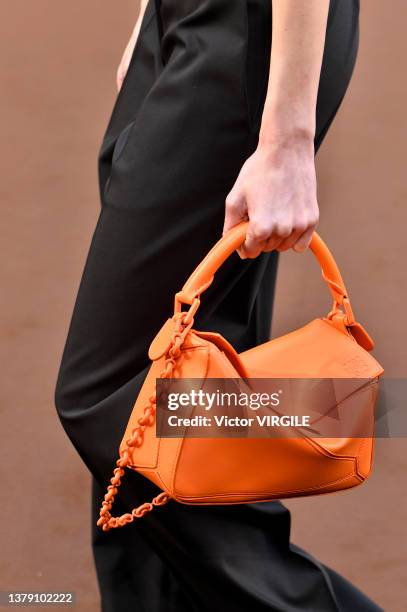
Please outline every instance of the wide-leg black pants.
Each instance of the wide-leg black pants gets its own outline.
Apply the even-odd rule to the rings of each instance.
[[[271,39],[271,0],[162,0],[160,4],[150,0],[127,76],[119,94],[101,147],[99,162],[101,209],[81,283],[60,368],[56,391],[56,405],[65,430],[93,475],[93,546],[104,612],[261,611],[357,611],[379,609],[352,585],[289,542],[290,514],[280,502],[221,507],[188,507],[172,502],[124,529],[105,533],[95,527],[99,505],[116,459],[119,442],[148,367],[147,348],[154,335],[172,311],[174,294],[222,232],[225,199],[244,161],[256,147],[268,76]],[[221,332],[239,351],[268,340],[277,260],[276,252],[251,260],[230,259],[206,293],[195,326]],[[346,91],[356,56],[358,36],[358,5],[356,0],[336,0],[331,3],[325,52],[318,99],[316,149],[320,144]],[[154,485],[134,472],[127,474],[115,509],[118,514],[158,493]]]

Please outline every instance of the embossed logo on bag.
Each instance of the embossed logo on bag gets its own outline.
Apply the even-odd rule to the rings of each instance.
[[[361,355],[357,355],[342,364],[345,370],[349,373],[356,376],[361,376],[369,371],[369,364]]]

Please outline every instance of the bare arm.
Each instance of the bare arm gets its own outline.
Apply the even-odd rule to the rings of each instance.
[[[117,71],[117,75],[116,77],[118,90],[120,90],[128,69],[130,62],[139,33],[142,20],[144,15],[148,0],[140,0],[140,5],[139,14],[134,28],[129,41],[126,47]]]
[[[252,156],[245,162],[233,187],[226,200],[225,231],[243,219],[249,219],[249,228],[245,243],[239,252],[242,257],[255,257],[262,251],[294,249],[300,251],[307,248],[319,217],[316,188],[314,148],[316,101],[324,46],[329,0],[273,0],[273,34],[268,89],[263,113],[258,147]]]

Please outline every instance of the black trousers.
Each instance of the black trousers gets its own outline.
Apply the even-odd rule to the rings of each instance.
[[[345,611],[378,610],[375,605],[345,580],[290,542],[290,514],[280,502],[223,507],[188,507],[172,502],[125,529],[105,533],[95,527],[100,503],[117,456],[119,442],[148,367],[147,349],[154,335],[172,311],[174,294],[222,232],[225,198],[246,158],[255,150],[267,85],[271,39],[271,1],[263,0],[162,0],[159,6],[150,0],[127,75],[116,102],[99,153],[101,210],[83,274],[63,356],[56,389],[56,406],[64,428],[93,476],[93,546],[104,612],[261,611]],[[244,261],[232,255],[206,294],[196,320],[196,328],[216,330],[224,335],[239,351],[268,340],[277,262],[276,252]],[[358,5],[356,0],[336,0],[331,3],[324,59],[318,97],[316,150],[320,145],[344,95],[353,70],[358,40]],[[115,508],[118,514],[158,493],[154,485],[130,470]]]

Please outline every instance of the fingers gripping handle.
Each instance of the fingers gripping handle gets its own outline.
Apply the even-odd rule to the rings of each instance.
[[[203,292],[212,282],[216,272],[233,252],[242,245],[245,239],[248,226],[248,222],[242,222],[231,229],[217,242],[187,280],[180,292],[176,294],[176,299],[179,303],[192,304],[197,295]],[[350,305],[347,296],[346,288],[338,267],[326,244],[315,231],[309,247],[318,261],[322,271],[323,278],[328,285],[335,303],[347,306],[347,312],[351,312]]]
[[[244,241],[248,224],[245,222],[234,227],[225,234],[212,248],[190,276],[184,285],[182,291],[177,294],[181,303],[192,304],[196,296],[206,289],[212,282],[216,272],[226,260]]]

